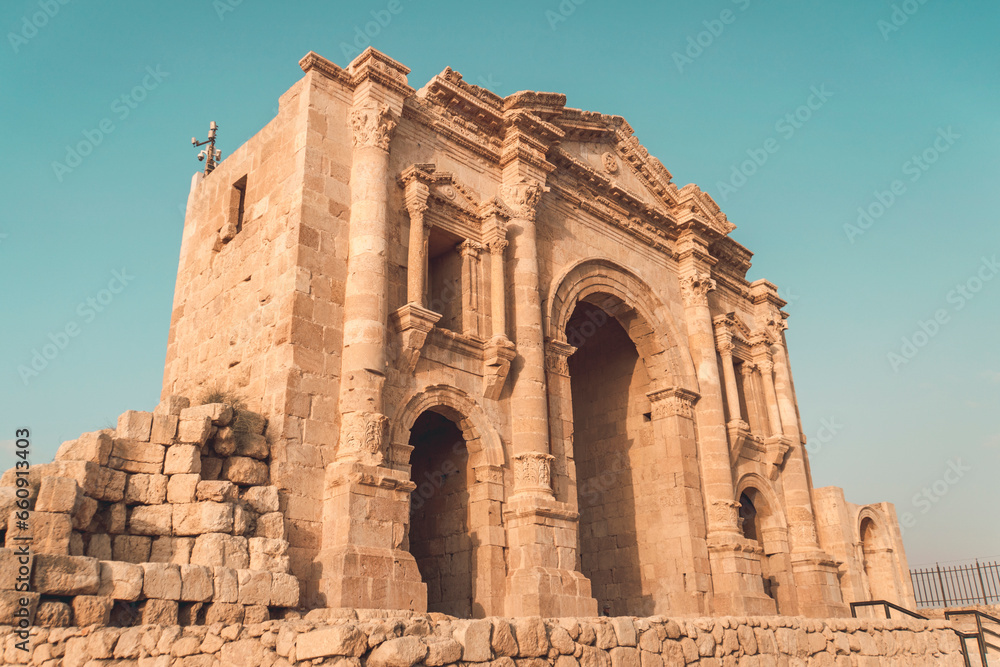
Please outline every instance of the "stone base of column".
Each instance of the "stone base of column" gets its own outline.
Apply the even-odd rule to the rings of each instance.
[[[850,615],[849,606],[844,602],[840,585],[838,565],[823,550],[800,553],[792,553],[790,557],[798,602],[798,613],[805,616],[826,618],[835,617],[845,617]]]
[[[590,580],[576,569],[578,525],[578,514],[561,503],[526,497],[513,497],[504,513],[508,536],[509,567],[503,613],[510,617],[534,616],[549,617],[581,616],[592,617],[598,615],[597,602],[592,596]]]
[[[320,596],[327,607],[395,609],[425,612],[427,607],[426,585],[422,581],[415,559],[403,547],[408,521],[409,496],[415,485],[400,471],[343,460],[328,467],[323,508],[323,532],[321,548],[317,558]]]
[[[722,536],[711,536],[708,541],[714,591],[712,607],[712,614],[717,616],[766,615],[776,615],[776,602],[764,593],[761,565],[762,548],[756,543],[735,534]]]

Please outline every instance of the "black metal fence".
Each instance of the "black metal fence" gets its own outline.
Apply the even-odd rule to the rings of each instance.
[[[942,607],[975,604],[987,605],[1000,603],[1000,562],[981,563],[977,560],[974,564],[945,567],[938,565],[932,568],[910,570],[917,605],[921,607]]]

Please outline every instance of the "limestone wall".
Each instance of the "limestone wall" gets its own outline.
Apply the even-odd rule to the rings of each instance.
[[[359,618],[355,612],[343,611],[338,619],[329,610],[312,612],[303,619],[289,618],[248,625],[216,623],[208,626],[140,626],[128,628],[39,628],[30,643],[30,653],[19,650],[13,628],[0,627],[2,664],[53,667],[93,667],[110,664],[161,667],[178,664],[184,667],[326,665],[342,667],[396,667],[462,665],[504,667],[646,667],[743,665],[764,667],[774,665],[946,666],[963,664],[958,639],[944,621],[865,620],[855,619],[809,620],[797,617],[707,618],[677,621],[659,617],[544,620],[540,618],[457,620],[442,615]]]

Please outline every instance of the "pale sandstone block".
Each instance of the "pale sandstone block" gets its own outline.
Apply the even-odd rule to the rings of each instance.
[[[205,480],[217,480],[220,478],[223,464],[223,460],[217,457],[203,456],[202,459],[202,478]]]
[[[114,503],[122,500],[126,481],[126,473],[99,465],[90,461],[57,461],[48,470],[52,475],[74,479],[84,494],[97,500]]]
[[[257,514],[265,514],[279,511],[279,496],[277,487],[273,486],[256,486],[245,489],[242,494],[242,499],[249,504]]]
[[[235,453],[237,449],[236,435],[232,427],[220,427],[213,438],[211,443],[213,451],[221,457],[228,457]]]
[[[236,445],[235,455],[242,456],[263,460],[270,456],[270,447],[265,437],[261,435],[250,433],[236,439]]]
[[[246,569],[249,565],[249,554],[247,538],[218,533],[209,533],[195,537],[195,544],[191,556],[191,563],[195,564],[215,566],[223,566],[238,569]]]
[[[161,536],[153,539],[150,552],[149,561],[172,563],[180,565],[189,563],[195,539],[188,537],[177,537]]]
[[[116,429],[117,437],[130,440],[148,442],[150,438],[152,422],[152,413],[129,410],[119,416]]]
[[[141,565],[118,561],[100,561],[100,582],[97,594],[114,599],[132,601],[137,600],[142,592],[143,570]]]
[[[270,603],[271,572],[240,568],[237,572],[238,582],[238,603],[245,605],[266,605]]]
[[[35,510],[41,512],[55,512],[72,513],[76,505],[78,497],[81,493],[78,485],[74,479],[62,477],[44,476],[41,481],[35,504]]]
[[[137,473],[158,474],[162,472],[165,450],[165,446],[142,441],[114,438],[111,453],[109,460],[109,467],[118,470],[131,473]]]
[[[298,661],[310,660],[332,656],[338,656],[361,657],[368,649],[368,637],[357,628],[352,625],[341,625],[300,633],[296,639],[295,654]]]
[[[499,618],[491,619],[492,629],[491,647],[498,657],[513,657],[518,655],[518,646],[507,620]]]
[[[263,623],[270,620],[269,608],[265,605],[249,605],[244,608],[244,623],[248,625]]]
[[[286,534],[284,524],[284,516],[279,512],[272,512],[258,517],[255,529],[255,536],[259,537],[275,539],[286,539]]]
[[[187,408],[181,411],[181,418],[186,419],[207,418],[212,422],[219,426],[225,426],[229,424],[233,417],[233,411],[230,405],[222,403],[209,403]]]
[[[425,637],[428,649],[427,655],[423,662],[428,667],[439,667],[456,663],[462,658],[462,646],[456,640],[449,638],[442,638],[434,636]]]
[[[223,477],[237,484],[247,486],[262,486],[267,484],[269,475],[267,464],[249,457],[234,457],[224,460],[221,473]]]
[[[466,621],[455,626],[454,637],[462,647],[462,660],[466,662],[484,662],[491,659],[491,633],[493,629],[490,620],[484,619]]]
[[[235,503],[233,506],[233,528],[232,533],[235,535],[244,535],[252,530],[254,523],[254,516],[252,512],[246,510],[243,503]]]
[[[72,620],[72,609],[70,605],[66,603],[53,600],[43,600],[38,603],[37,610],[35,616],[35,624],[42,627],[71,627],[73,623]]]
[[[77,496],[75,506],[72,515],[72,525],[75,530],[86,530],[90,525],[98,509],[99,505],[98,501],[81,493]]]
[[[163,445],[167,445],[172,444],[177,435],[179,420],[178,416],[174,415],[163,415],[154,413],[152,423],[150,442]]]
[[[238,487],[230,481],[222,480],[202,480],[197,487],[197,500],[202,501],[227,502],[235,502],[238,498]]]
[[[288,572],[289,564],[289,557],[287,556],[288,542],[284,540],[253,537],[248,540],[250,559],[250,570],[267,570],[273,572]]]
[[[173,532],[172,523],[172,510],[174,506],[168,505],[137,505],[130,510],[129,519],[129,529],[131,533],[138,535],[169,535]]]
[[[233,505],[229,503],[217,503],[209,501],[170,506],[173,512],[173,530],[176,535],[202,535],[208,533],[227,533],[233,531]]]
[[[182,585],[179,565],[168,563],[142,563],[143,575],[143,595],[148,598],[153,598],[167,600],[176,600],[180,599]]]
[[[86,556],[103,560],[111,560],[113,557],[111,536],[106,534],[91,534],[86,550]]]
[[[37,611],[40,599],[40,594],[33,592],[20,592],[12,590],[5,590],[0,586],[0,626],[16,626],[24,618],[13,615],[20,611],[22,600],[27,602],[28,615],[25,620],[31,625],[44,626],[37,618]]]
[[[230,626],[241,624],[244,620],[245,609],[243,605],[232,603],[214,602],[207,606],[205,623],[210,625],[218,623]]]
[[[16,538],[25,537],[31,537],[31,548],[34,553],[43,554],[68,555],[70,551],[70,545],[72,533],[72,521],[69,515],[60,513],[38,512],[33,511],[29,513],[27,530],[18,529],[19,522],[16,513],[11,513],[7,525],[6,541],[5,546],[9,548],[15,548],[24,542]]]
[[[152,505],[162,504],[166,496],[167,486],[167,476],[160,474],[133,474],[128,476],[124,493],[124,502],[129,505],[141,504]]]
[[[201,478],[200,474],[194,473],[189,474],[174,474],[169,477],[166,489],[166,499],[169,504],[189,504],[195,501],[197,489],[201,482]]]
[[[92,595],[98,592],[100,582],[99,563],[96,559],[84,557],[48,554],[36,554],[32,572],[32,591],[47,595]]]
[[[236,603],[238,599],[238,581],[237,570],[229,567],[213,566],[214,582],[214,595],[213,599],[217,602],[230,603]]]
[[[182,443],[192,444],[200,446],[204,446],[211,434],[213,426],[210,418],[206,417],[196,418],[185,418],[182,416],[179,421],[178,428],[177,439]]]
[[[29,583],[32,564],[34,556],[30,551],[26,553],[16,548],[2,548],[0,552],[0,590],[14,590],[17,584]]]
[[[186,397],[175,395],[170,395],[165,398],[158,404],[154,410],[154,415],[170,415],[179,416],[182,410],[190,407],[190,400]]]
[[[55,456],[55,461],[73,461],[90,462],[106,467],[112,447],[112,435],[107,430],[82,434],[77,440],[66,441],[60,446]]]
[[[270,606],[294,608],[298,606],[299,596],[299,583],[296,577],[291,574],[277,572],[272,573],[271,586],[271,593]]]
[[[616,647],[609,650],[612,667],[640,667],[640,663],[639,650],[632,647]]]
[[[72,604],[74,624],[79,627],[94,625],[105,627],[109,624],[113,601],[110,597],[95,595],[80,595],[73,598]]]
[[[127,506],[122,502],[117,502],[108,506],[104,513],[102,511],[100,519],[108,534],[120,534],[125,532],[127,521]]]
[[[178,602],[174,600],[160,599],[149,599],[141,604],[141,620],[143,625],[166,626],[178,626]],[[162,667],[166,667],[170,664],[168,659]],[[159,663],[156,667],[160,667]]]
[[[118,535],[114,537],[112,551],[114,560],[132,563],[141,563],[149,561],[151,546],[151,537],[145,536],[123,535]]]
[[[537,617],[513,618],[512,624],[519,651],[518,655],[522,657],[538,657],[548,654],[549,645],[544,624],[541,618]]]
[[[376,647],[372,650],[366,662],[369,667],[410,667],[424,660],[428,653],[428,648],[420,638],[412,636],[406,636],[390,639]]]
[[[167,448],[163,468],[163,472],[167,475],[201,473],[201,460],[200,451],[198,447],[194,445],[182,445],[173,445]]]
[[[214,573],[212,568],[206,566],[192,565],[181,565],[180,570],[182,585],[180,600],[203,602],[213,599],[214,585]]]

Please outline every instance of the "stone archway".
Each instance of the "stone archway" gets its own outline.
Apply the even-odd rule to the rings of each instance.
[[[897,591],[891,550],[888,546],[887,534],[882,520],[869,508],[863,508],[859,515],[859,555],[865,591],[869,600],[886,600],[897,603]]]
[[[416,393],[398,410],[391,435],[392,465],[408,472],[414,484],[403,544],[415,558],[423,580],[428,588],[428,611],[438,611],[456,616],[478,618],[502,614],[506,583],[505,538],[502,519],[504,451],[500,438],[475,400],[460,390],[446,385],[434,385]]]
[[[740,526],[745,538],[758,542],[761,548],[761,574],[764,584],[764,591],[775,602],[777,614],[798,614],[797,598],[789,550],[789,541],[787,524],[776,494],[768,482],[755,472],[742,477],[736,488],[740,505],[739,512]]]
[[[698,399],[694,368],[688,350],[677,343],[680,339],[668,310],[639,277],[608,260],[593,259],[577,264],[556,281],[545,309],[548,340],[547,359],[551,438],[554,461],[553,487],[557,497],[579,509],[578,569],[589,578],[600,609],[612,614],[705,613],[710,580],[692,406]]]

